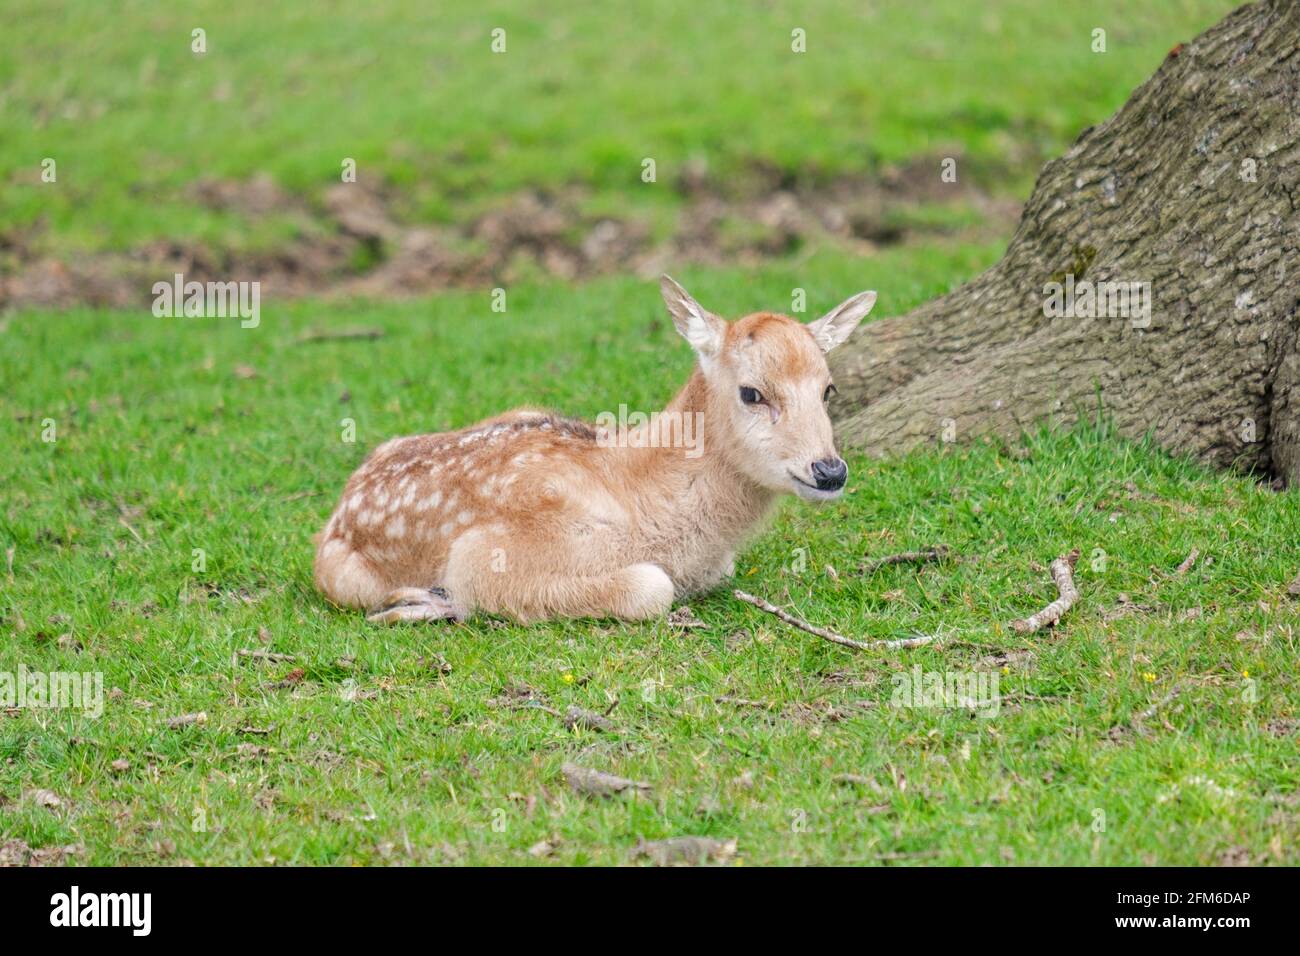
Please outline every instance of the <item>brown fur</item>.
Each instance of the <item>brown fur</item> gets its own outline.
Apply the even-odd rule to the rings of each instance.
[[[378,447],[353,474],[317,543],[315,583],[332,600],[345,606],[372,607],[400,588],[443,588],[462,614],[477,609],[532,620],[557,616],[643,618],[664,614],[675,597],[711,588],[731,573],[733,556],[783,492],[800,489],[784,472],[835,453],[821,396],[830,377],[811,327],[772,313],[754,314],[729,325],[706,313],[713,336],[700,352],[701,364],[665,410],[683,415],[701,413],[702,452],[694,458],[681,447],[610,447],[593,426],[532,409],[516,410],[459,431],[393,439]],[[773,405],[757,410],[737,400],[737,382],[763,390]]]

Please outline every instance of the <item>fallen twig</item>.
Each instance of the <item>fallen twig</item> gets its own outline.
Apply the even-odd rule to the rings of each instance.
[[[300,344],[305,344],[326,341],[349,340],[374,340],[383,337],[385,333],[384,329],[371,327],[361,327],[332,330],[309,330],[300,335],[296,341]]]
[[[140,544],[148,546],[139,533],[128,521],[124,514],[117,517],[119,522]]]
[[[1050,564],[1050,571],[1060,596],[1041,610],[1026,618],[1011,622],[1012,629],[1019,633],[1031,633],[1049,625],[1054,626],[1078,599],[1079,595],[1073,580],[1073,571],[1081,552],[1076,548],[1064,556],[1056,559]]]
[[[879,640],[867,642],[855,640],[810,623],[760,598],[738,589],[733,591],[733,595],[738,599],[777,617],[789,625],[837,644],[861,650],[912,648],[928,644],[937,639],[933,635],[887,640]]]
[[[1186,558],[1178,566],[1175,573],[1178,575],[1185,575],[1192,567],[1199,556],[1199,549],[1193,548]]]
[[[563,722],[566,729],[572,730],[579,728],[605,732],[616,732],[616,726],[603,715],[574,706],[569,706],[563,717]]]
[[[711,861],[724,862],[736,855],[737,839],[724,840],[697,836],[683,836],[649,842],[641,838],[629,856],[634,860],[643,857],[649,858],[655,865],[662,866],[695,865]]]
[[[728,704],[734,706],[769,710],[778,708],[779,706],[776,702],[759,700],[728,695],[723,695],[714,699],[716,703]]]
[[[564,715],[557,710],[544,704],[540,701],[534,698],[523,701],[506,703],[507,709],[518,711],[539,711],[560,719],[564,719]]]
[[[874,641],[872,646],[881,649],[908,649],[927,645],[938,639],[938,635],[919,635],[915,637]]]
[[[299,491],[288,496],[283,499],[286,503],[312,497],[316,497],[323,493],[318,490],[310,490],[306,491]]]
[[[859,571],[863,574],[871,574],[883,567],[893,565],[907,563],[922,563],[935,562],[947,560],[951,552],[947,545],[939,544],[927,550],[904,552],[886,556],[868,561],[860,566]]]
[[[1146,721],[1150,719],[1162,708],[1174,700],[1181,692],[1182,688],[1180,684],[1175,684],[1168,693],[1144,710],[1130,717],[1127,721],[1112,726],[1108,732],[1109,739],[1116,742],[1121,741],[1132,731],[1147,733],[1145,726]]]
[[[649,792],[652,788],[649,784],[632,780],[589,768],[585,768],[571,763],[566,763],[561,768],[564,776],[569,785],[575,792],[593,796],[607,797],[626,791],[637,793]]]
[[[208,718],[206,712],[197,712],[195,713],[181,715],[168,719],[166,724],[169,729],[177,729],[196,724],[203,724],[207,722]]]
[[[937,857],[941,855],[941,850],[931,850],[908,852],[889,852],[877,854],[873,857],[876,861],[885,862],[919,859],[928,859]]]
[[[1149,707],[1138,714],[1132,719],[1131,723],[1143,723],[1153,717],[1158,710],[1162,707],[1173,701],[1181,692],[1181,686],[1176,684],[1171,689],[1166,695]]]
[[[703,628],[707,626],[705,622],[698,619],[689,605],[682,605],[674,610],[668,615],[667,620],[670,626],[685,629]]]
[[[261,649],[240,649],[236,651],[237,657],[249,658],[271,662],[285,662],[295,660],[295,655],[286,653],[273,652]]]

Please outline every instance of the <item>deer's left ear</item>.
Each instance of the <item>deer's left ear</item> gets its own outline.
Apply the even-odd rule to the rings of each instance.
[[[661,293],[677,330],[691,345],[702,358],[710,358],[721,348],[726,328],[724,320],[705,309],[679,284],[667,274],[661,276]]]
[[[870,312],[877,298],[876,291],[864,291],[848,299],[822,317],[809,324],[807,327],[823,352],[827,352],[844,342],[858,325]]]

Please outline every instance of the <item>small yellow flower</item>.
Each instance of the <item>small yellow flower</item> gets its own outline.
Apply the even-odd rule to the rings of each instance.
[[[1005,675],[1009,673],[1009,666],[1004,665],[1001,669],[1001,673]]]
[[[576,680],[572,672],[565,672],[562,676],[562,680],[567,684],[572,684]]]
[[[1250,674],[1248,669],[1243,669],[1242,674],[1243,678],[1249,678]]]
[[[1146,672],[1142,674],[1143,679],[1149,683],[1153,683],[1156,679],[1156,675],[1150,672]]]

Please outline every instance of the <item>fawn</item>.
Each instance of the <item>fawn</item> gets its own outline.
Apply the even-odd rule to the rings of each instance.
[[[596,427],[539,410],[519,409],[455,432],[395,438],[379,446],[353,474],[324,530],[316,539],[315,583],[334,603],[370,609],[369,619],[378,622],[461,620],[474,610],[504,614],[523,622],[555,617],[651,618],[666,613],[675,598],[711,589],[734,572],[733,556],[785,492],[818,502],[842,495],[848,468],[836,452],[825,403],[835,389],[823,354],[846,340],[875,303],[875,292],[861,292],[806,326],[784,315],[760,312],[729,323],[700,306],[680,285],[664,275],[661,292],[676,328],[699,358],[689,380],[662,412],[632,428]],[[683,448],[672,427],[688,417],[697,423],[697,447]]]

